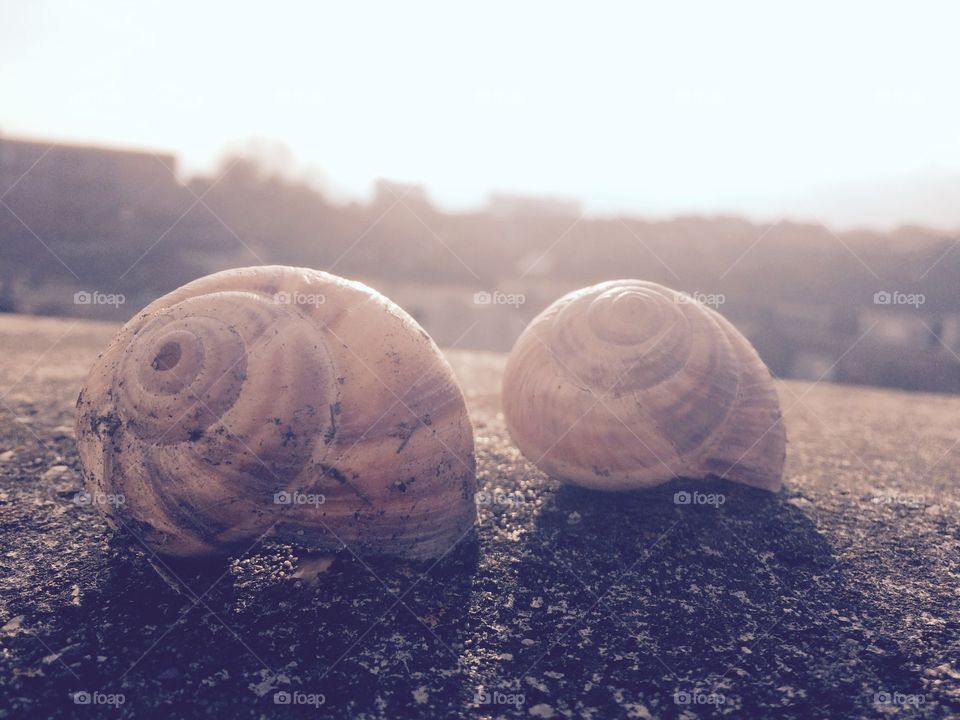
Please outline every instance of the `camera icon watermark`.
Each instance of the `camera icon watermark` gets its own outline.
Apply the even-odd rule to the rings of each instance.
[[[311,306],[317,306],[325,304],[325,295],[318,293],[307,293],[295,291],[281,291],[273,294],[273,302],[277,304],[288,305]]]
[[[76,494],[73,499],[74,503],[81,506],[89,506],[93,505],[100,506],[110,506],[117,507],[125,504],[125,496],[122,494],[110,494],[97,492],[91,493],[85,490]]]
[[[525,704],[525,695],[522,693],[514,693],[499,691],[478,690],[474,695],[474,705],[509,705],[518,708]]]
[[[907,293],[896,291],[879,291],[874,293],[873,298],[874,305],[905,306],[910,306],[917,308],[925,303],[926,299],[925,295],[921,293]]]
[[[910,694],[893,691],[881,691],[874,693],[873,700],[875,704],[885,705],[908,706],[918,706],[923,704],[926,699],[924,694]]]
[[[507,293],[500,291],[479,291],[473,294],[473,304],[481,306],[506,305],[518,308],[526,302],[525,294],[521,293]]]
[[[124,693],[105,693],[97,691],[92,692],[84,690],[71,693],[70,696],[74,704],[79,705],[101,705],[118,707],[124,704],[126,700]]]
[[[927,501],[926,496],[919,494],[908,494],[895,493],[891,494],[885,494],[875,495],[872,499],[873,504],[894,505],[902,506],[914,509],[921,508],[927,506]]]
[[[319,506],[325,504],[325,495],[317,493],[306,493],[296,490],[294,491],[281,491],[274,494],[274,504],[281,505],[308,505]]]
[[[716,507],[725,504],[725,495],[718,493],[704,493],[697,491],[684,491],[674,492],[673,501],[675,505],[710,505]]]
[[[692,293],[679,292],[674,296],[675,304],[698,304],[707,306],[715,309],[725,304],[726,298],[724,294],[718,293],[705,293],[696,291]]]
[[[273,694],[273,702],[277,705],[295,705],[308,706],[318,708],[326,703],[325,695],[321,693],[306,693],[299,691],[279,691]]]
[[[494,505],[517,506],[525,502],[523,494],[519,492],[479,491],[474,495],[474,500],[477,505]]]
[[[725,696],[721,693],[704,693],[693,691],[678,691],[673,694],[674,703],[678,705],[720,705],[726,702]]]
[[[114,307],[118,307],[126,302],[125,294],[119,293],[105,293],[98,291],[84,291],[75,292],[73,296],[73,303],[76,305],[105,305]]]

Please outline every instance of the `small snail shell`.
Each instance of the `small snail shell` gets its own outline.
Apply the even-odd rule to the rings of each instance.
[[[715,476],[774,491],[780,488],[785,455],[785,434],[772,377],[748,341],[720,314],[674,290],[647,281],[621,280],[602,283],[564,295],[535,318],[517,341],[507,361],[502,387],[503,411],[510,434],[524,455],[550,475],[590,488],[616,490],[655,486],[676,477],[700,478]]]
[[[240,543],[245,547],[265,533],[302,541],[321,551],[339,548],[341,541],[357,552],[424,558],[442,555],[474,522],[475,463],[472,428],[458,383],[436,345],[411,317],[379,293],[359,283],[314,270],[275,266],[230,270],[198,279],[155,301],[125,325],[92,367],[77,404],[76,435],[88,492],[120,501],[100,505],[113,526],[123,525],[155,550],[171,556],[197,556],[222,552]]]

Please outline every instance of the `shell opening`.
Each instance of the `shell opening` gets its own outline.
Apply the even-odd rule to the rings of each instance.
[[[170,371],[179,363],[182,352],[179,343],[173,342],[167,342],[158,351],[151,365],[154,370],[160,372]]]

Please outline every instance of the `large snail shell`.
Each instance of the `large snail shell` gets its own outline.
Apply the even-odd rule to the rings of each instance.
[[[605,282],[563,296],[535,318],[518,340],[509,357],[502,385],[503,410],[510,434],[523,453],[548,474],[590,488],[614,490],[655,486],[676,477],[700,478],[715,476],[774,491],[780,487],[785,455],[785,434],[772,377],[748,341],[722,316],[685,295],[653,283],[631,280]]]
[[[474,524],[475,465],[472,430],[461,391],[436,345],[411,317],[379,293],[359,283],[314,270],[276,266],[229,270],[196,280],[158,299],[125,325],[92,368],[78,400],[76,437],[89,493],[107,499],[101,506],[114,526],[122,524],[156,551],[175,556],[204,555],[251,543],[266,532],[301,541],[321,550],[339,548],[341,542],[358,552],[420,558],[440,556]]]

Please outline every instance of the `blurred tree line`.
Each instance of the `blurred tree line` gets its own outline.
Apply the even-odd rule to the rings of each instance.
[[[8,307],[13,288],[52,282],[74,282],[115,291],[147,289],[157,295],[212,269],[260,262],[304,265],[356,276],[402,282],[518,289],[544,278],[577,286],[615,277],[636,277],[691,291],[726,294],[728,301],[784,300],[850,309],[872,304],[875,291],[924,293],[928,312],[960,311],[960,254],[954,237],[920,228],[904,228],[888,234],[866,231],[837,234],[819,225],[784,221],[773,226],[753,224],[737,217],[681,217],[661,222],[615,217],[587,217],[537,210],[535,204],[513,214],[487,210],[450,214],[434,207],[420,188],[380,181],[370,202],[334,203],[306,180],[293,178],[252,156],[239,155],[226,158],[216,173],[180,183],[159,158],[140,158],[135,162],[116,162],[98,176],[74,178],[46,158],[5,196],[0,211],[0,276]]]

